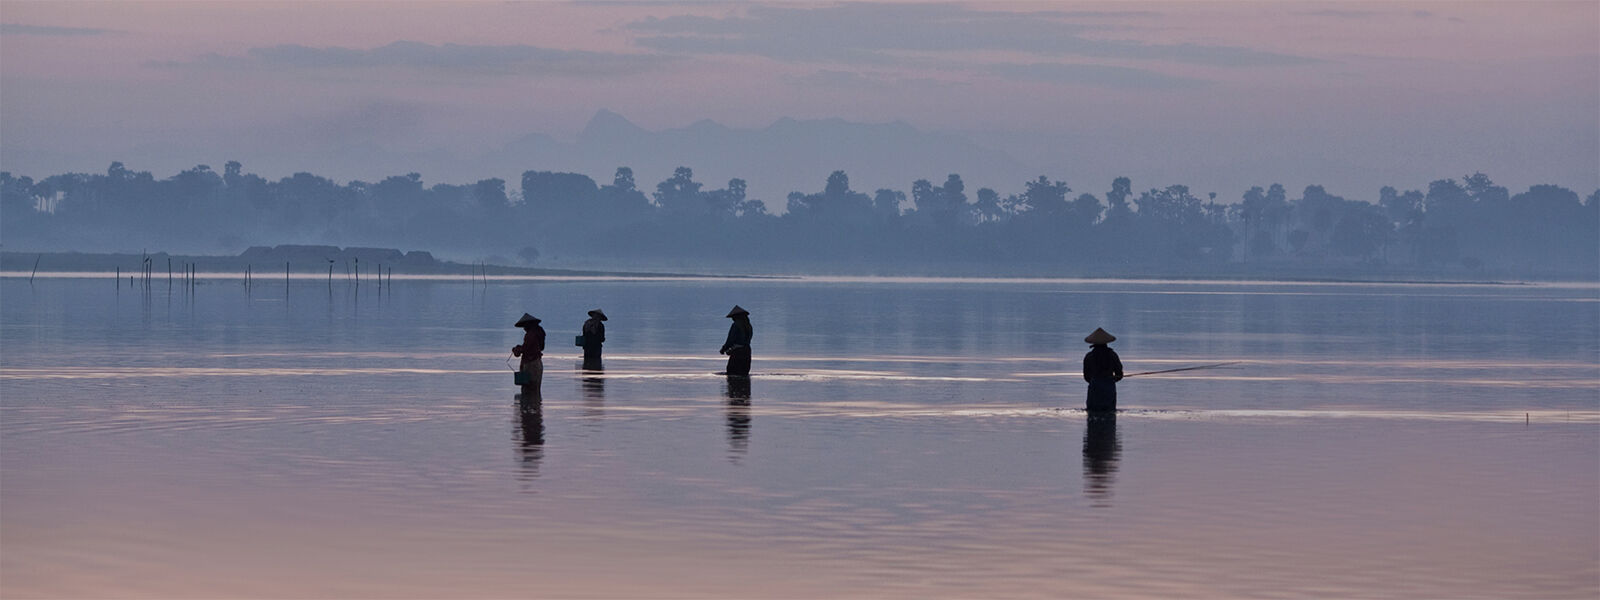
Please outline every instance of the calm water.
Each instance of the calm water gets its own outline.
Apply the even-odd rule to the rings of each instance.
[[[1482,286],[1054,281],[559,281],[472,283],[397,280],[391,290],[308,280],[260,283],[248,292],[237,279],[146,291],[107,279],[23,278],[0,279],[0,595],[7,597],[1034,597],[1105,596],[1593,598],[1600,594],[1600,289],[1593,286]],[[1234,361],[1229,367],[1133,378],[1120,385],[1122,414],[1112,422],[1089,422],[1082,411],[1081,336],[1099,325],[1110,331],[1130,373]],[[521,333],[509,326],[524,310],[544,319],[550,342],[542,403],[518,398],[505,357]],[[716,375],[727,309],[737,302],[755,314],[755,373],[747,390]],[[570,341],[590,307],[609,314],[606,372],[585,376]]]

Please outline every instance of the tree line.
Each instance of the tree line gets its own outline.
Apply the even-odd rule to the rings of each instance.
[[[1585,197],[1556,185],[1535,185],[1515,195],[1482,173],[1431,182],[1425,191],[1383,187],[1372,201],[1341,198],[1313,184],[1294,197],[1280,184],[1252,187],[1230,203],[1179,184],[1136,191],[1128,177],[1116,178],[1099,196],[1042,175],[1005,194],[987,187],[970,192],[960,175],[913,181],[908,190],[854,191],[844,170],[830,173],[817,191],[790,192],[780,215],[746,193],[746,181],[734,178],[718,189],[709,187],[684,166],[649,190],[637,186],[631,168],[619,167],[607,184],[578,173],[527,170],[513,190],[497,177],[466,185],[426,184],[418,173],[343,184],[303,171],[275,181],[244,172],[241,163],[229,161],[220,174],[203,164],[161,180],[116,161],[103,173],[64,173],[37,180],[0,171],[0,241],[9,250],[127,251],[141,249],[237,252],[247,246],[289,243],[384,246],[426,250],[477,260],[627,265],[696,264],[729,269],[936,273],[947,267],[1027,273],[1111,275],[1266,270],[1281,272],[1330,270],[1482,271],[1595,278],[1600,267],[1600,189]]]

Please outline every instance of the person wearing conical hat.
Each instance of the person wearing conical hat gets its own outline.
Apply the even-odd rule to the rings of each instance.
[[[1106,345],[1117,339],[1102,328],[1098,328],[1083,340],[1093,346],[1083,359],[1083,378],[1089,383],[1086,410],[1092,414],[1114,413],[1116,407],[1116,382],[1123,378],[1123,367],[1116,352]]]
[[[719,352],[729,357],[726,373],[729,377],[748,377],[751,363],[751,342],[753,335],[753,328],[748,318],[750,313],[736,304],[725,317],[734,320],[724,344]]]
[[[545,348],[546,331],[538,324],[542,321],[525,312],[514,326],[525,330],[523,343],[512,348],[512,354],[521,358],[520,370],[529,374],[529,384],[525,387],[531,387],[536,395],[542,381],[542,353]]]
[[[601,357],[602,347],[605,337],[605,328],[602,322],[608,320],[605,314],[599,309],[588,311],[589,319],[584,322],[581,329],[583,340],[583,369],[597,371],[603,369]]]

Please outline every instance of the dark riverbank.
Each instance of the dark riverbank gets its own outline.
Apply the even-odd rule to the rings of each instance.
[[[158,253],[0,252],[0,271],[11,272],[139,272],[148,258],[152,276],[165,277],[168,272],[178,277],[192,265],[195,272],[205,274],[242,274],[248,271],[260,277],[269,277],[287,272],[298,274],[333,274],[336,278],[359,274],[362,278],[375,276],[381,268],[384,275],[534,276],[613,277],[741,277],[690,273],[539,268],[441,261],[424,251],[403,252],[398,249],[324,246],[277,246],[273,247],[254,247],[236,256],[196,255]]]

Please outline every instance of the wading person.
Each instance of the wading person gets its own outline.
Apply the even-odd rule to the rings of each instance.
[[[599,309],[588,311],[589,318],[581,327],[583,354],[582,370],[602,370],[602,346],[605,339],[605,328],[602,322],[608,320],[605,314]]]
[[[751,350],[750,345],[753,334],[753,328],[748,317],[750,313],[737,305],[725,317],[733,320],[725,342],[719,352],[728,356],[726,375],[732,377],[748,377],[751,363]]]
[[[534,394],[538,394],[542,378],[542,353],[545,347],[545,341],[546,333],[539,324],[541,320],[525,313],[514,325],[525,330],[523,343],[512,347],[512,354],[521,358],[520,371],[527,373],[528,380],[524,387],[531,387]]]
[[[1116,338],[1102,329],[1098,328],[1085,338],[1085,342],[1091,344],[1092,348],[1085,356],[1083,362],[1083,376],[1088,385],[1086,410],[1091,413],[1110,413],[1116,410],[1116,382],[1123,378],[1123,367],[1116,352],[1106,346]]]

